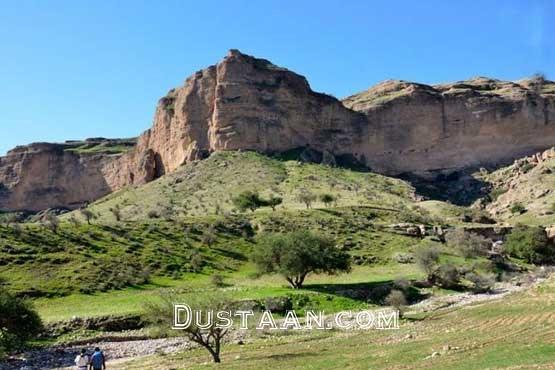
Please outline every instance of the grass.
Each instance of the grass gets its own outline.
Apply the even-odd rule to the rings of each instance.
[[[200,349],[169,355],[156,355],[118,364],[117,369],[158,369],[163,368],[186,369],[206,369],[219,368],[248,370],[275,367],[294,369],[449,369],[523,368],[553,368],[555,345],[553,338],[555,331],[555,316],[551,310],[555,301],[555,281],[552,279],[542,285],[525,292],[514,294],[507,299],[468,306],[463,309],[452,309],[425,315],[422,319],[402,321],[400,330],[380,331],[318,332],[264,336],[241,346],[234,344],[224,346],[222,364],[217,366],[210,363],[206,352]],[[441,355],[428,358],[435,351]]]
[[[18,230],[0,225],[0,257],[1,263],[0,276],[9,280],[11,290],[22,295],[39,296],[57,296],[80,292],[84,293],[107,290],[145,282],[150,277],[172,277],[179,279],[184,274],[199,269],[208,272],[214,270],[223,271],[236,269],[246,258],[244,254],[250,243],[242,235],[234,235],[226,227],[234,220],[228,219],[210,230],[207,221],[198,220],[194,223],[155,222],[112,225],[73,225],[63,222],[56,232],[34,224],[25,225]],[[206,230],[213,234],[214,241],[210,246],[204,242]],[[198,267],[192,264],[194,254],[200,255],[201,262]]]
[[[98,141],[93,141],[65,144],[69,147],[65,151],[73,152],[79,154],[122,154],[127,152],[132,149],[135,145],[135,139],[123,139],[101,140]]]
[[[75,317],[88,317],[110,315],[141,314],[147,302],[156,302],[163,291],[177,291],[180,298],[186,300],[188,295],[225,293],[235,300],[258,300],[266,298],[291,295],[309,297],[305,305],[330,312],[335,312],[346,309],[361,309],[368,306],[365,301],[335,294],[333,287],[356,287],[366,289],[376,283],[387,282],[400,277],[411,279],[423,277],[414,265],[355,266],[351,273],[332,276],[326,275],[314,275],[309,277],[305,288],[298,291],[290,289],[282,277],[275,275],[266,275],[259,278],[253,278],[254,266],[247,264],[242,268],[224,275],[224,281],[228,288],[217,288],[211,285],[209,274],[185,274],[184,279],[154,278],[152,284],[113,291],[90,294],[76,294],[60,297],[35,299],[34,304],[42,318],[47,322],[65,320]],[[302,311],[305,307],[298,307]]]
[[[210,275],[222,273],[235,299],[254,299],[291,294],[281,278],[272,275],[251,280],[254,270],[247,260],[251,250],[256,247],[255,235],[268,231],[281,232],[294,229],[308,229],[331,236],[361,264],[348,275],[312,277],[302,292],[313,305],[332,310],[365,307],[366,303],[337,292],[347,289],[367,289],[377,282],[388,282],[398,277],[413,278],[420,276],[414,265],[401,265],[395,261],[394,254],[413,252],[421,242],[420,238],[398,234],[382,227],[393,223],[406,222],[442,224],[456,220],[465,209],[440,202],[414,202],[414,189],[404,181],[370,173],[268,157],[252,152],[224,152],[215,154],[205,160],[188,164],[176,171],[144,186],[124,189],[99,200],[88,208],[97,216],[89,226],[78,211],[61,216],[59,229],[52,230],[38,224],[0,225],[0,277],[8,278],[10,291],[33,298],[42,316],[48,321],[65,319],[75,316],[138,313],[146,300],[156,299],[161,290],[175,289],[184,294],[213,293],[218,292],[210,284]],[[276,211],[265,208],[241,214],[232,209],[230,198],[246,189],[259,191],[263,197],[278,193],[285,201]],[[304,188],[318,194],[331,193],[339,199],[329,209],[317,201],[310,210],[296,200],[297,191]],[[122,218],[118,221],[114,209],[119,209]]]
[[[0,226],[0,275],[9,279],[11,290],[21,295],[36,296],[60,296],[77,293],[90,293],[146,283],[149,278],[170,277],[179,280],[183,274],[190,272],[212,273],[234,271],[243,265],[253,245],[253,233],[299,229],[308,229],[328,234],[356,256],[371,256],[376,264],[388,264],[395,252],[408,250],[415,242],[414,238],[383,231],[379,225],[395,222],[401,214],[407,217],[419,217],[418,211],[409,209],[411,188],[401,181],[377,175],[315,165],[301,165],[292,161],[283,162],[253,153],[222,153],[193,166],[193,171],[167,176],[137,189],[128,189],[99,200],[90,208],[98,216],[89,226],[78,212],[62,216],[60,227],[55,231],[37,224],[25,224],[18,226]],[[267,208],[242,214],[226,211],[215,213],[216,209],[203,208],[202,214],[182,214],[179,203],[191,207],[197,197],[194,189],[180,187],[184,184],[200,191],[200,183],[217,198],[230,195],[246,187],[242,181],[249,178],[257,180],[255,184],[269,188],[278,186],[285,199],[284,205],[274,212]],[[303,186],[319,193],[335,190],[341,201],[331,209],[317,203],[310,210],[295,201],[295,189]],[[170,211],[156,218],[148,218],[149,205],[167,202]],[[229,179],[242,167],[255,171],[233,181]],[[118,221],[111,210],[115,207],[121,209],[123,221]],[[192,177],[190,181],[175,182],[185,174]],[[229,183],[220,184],[220,179],[227,177]],[[193,263],[196,255],[201,262],[197,266]],[[266,173],[257,177],[256,173]]]
[[[338,198],[336,206],[373,205],[387,207],[395,207],[399,205],[409,205],[413,203],[411,196],[414,191],[406,182],[367,172],[362,172],[313,164],[303,164],[293,160],[286,161],[268,157],[252,152],[222,152],[214,154],[205,160],[187,164],[174,172],[143,186],[126,188],[99,200],[88,208],[99,216],[99,222],[111,222],[114,217],[110,209],[119,209],[123,220],[130,221],[144,220],[149,218],[149,214],[161,216],[170,213],[175,216],[181,217],[233,212],[234,208],[231,201],[232,197],[246,190],[258,191],[262,196],[277,195],[283,198],[282,209],[295,210],[306,208],[296,198],[300,189],[306,188],[317,194],[330,193]],[[314,207],[323,207],[323,203],[315,202]],[[72,216],[81,217],[76,211]]]

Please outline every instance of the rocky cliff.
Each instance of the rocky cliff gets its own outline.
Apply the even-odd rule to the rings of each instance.
[[[148,182],[190,161],[204,158],[214,151],[229,150],[254,150],[266,153],[274,153],[309,147],[311,152],[322,153],[324,158],[341,158],[360,163],[376,171],[396,176],[407,172],[429,177],[471,166],[499,164],[550,147],[555,143],[555,84],[541,79],[507,82],[482,78],[450,84],[431,86],[400,81],[387,81],[359,94],[347,98],[342,102],[328,95],[313,92],[305,78],[263,59],[254,58],[232,49],[221,62],[198,72],[188,78],[183,86],[172,90],[159,101],[152,128],[141,135],[132,149],[116,153],[75,151],[59,145],[38,144],[16,149],[0,160],[0,209],[24,209],[35,210],[53,206],[71,208],[125,186]]]
[[[84,142],[67,142],[62,144],[40,143],[17,147],[9,152],[6,157],[0,157],[0,209],[37,211],[48,208],[75,208],[86,202],[93,201],[115,189],[107,180],[111,174],[105,170],[109,164],[113,163],[134,146],[135,140],[109,140],[108,139],[90,139]]]
[[[471,80],[433,86],[400,81],[386,81],[368,90],[345,99],[344,104],[351,109],[364,113],[368,118],[368,130],[365,136],[365,153],[368,165],[379,172],[396,175],[406,172],[415,173],[429,177],[442,173],[448,173],[465,167],[498,165],[552,146],[555,141],[555,83],[539,78],[514,82],[508,82],[479,77]]]
[[[188,161],[204,158],[214,151],[225,150],[254,150],[266,153],[274,153],[307,146],[319,152],[327,151],[336,155],[352,155],[354,148],[363,147],[363,135],[367,122],[366,117],[343,106],[341,102],[330,96],[313,92],[305,78],[288,70],[276,66],[264,59],[259,59],[231,50],[222,62],[196,73],[187,79],[184,86],[171,91],[160,100],[155,114],[153,127],[140,137],[136,150],[121,162],[126,171],[120,171],[123,177],[116,180],[121,185],[145,181],[143,176],[137,177],[136,172],[145,161],[145,156],[154,158],[156,176],[172,171]]]

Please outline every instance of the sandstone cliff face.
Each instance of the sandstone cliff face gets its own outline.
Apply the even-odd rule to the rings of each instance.
[[[157,176],[174,170],[181,165],[189,161],[203,158],[217,150],[254,150],[266,153],[280,152],[306,146],[322,152],[327,151],[337,154],[354,154],[352,149],[362,146],[362,134],[367,122],[364,115],[347,109],[336,98],[313,92],[305,78],[287,70],[276,66],[265,60],[251,57],[232,50],[222,62],[196,73],[186,80],[185,86],[170,91],[159,103],[155,114],[153,128],[142,135],[134,152],[121,160],[126,169],[121,175],[127,177],[114,180],[120,185],[145,182],[145,177],[135,174],[149,149],[155,158],[155,172]]]
[[[196,73],[187,79],[184,86],[172,90],[158,102],[152,128],[140,136],[135,147],[124,153],[80,153],[42,144],[14,150],[6,157],[0,159],[0,209],[21,209],[36,210],[51,207],[73,208],[124,186],[146,183],[190,161],[204,158],[214,151],[241,149],[272,153],[304,148],[323,153],[327,162],[333,163],[334,157],[348,157],[384,174],[397,175],[408,172],[429,177],[471,166],[499,164],[553,146],[555,142],[555,84],[549,81],[527,80],[516,83],[481,78],[450,84],[431,86],[400,81],[387,81],[341,102],[330,96],[313,92],[305,78],[262,59],[258,59],[232,50],[221,62]]]
[[[518,83],[506,82],[484,78],[477,78],[467,81],[433,86],[397,81],[386,81],[362,93],[346,98],[343,103],[351,109],[364,113],[368,118],[368,130],[365,136],[364,152],[369,166],[377,171],[393,175],[409,172],[429,177],[472,166],[504,164],[512,160],[552,146],[555,142],[555,84],[548,81],[525,80]]]
[[[37,211],[48,208],[75,208],[86,202],[93,201],[115,189],[107,183],[104,167],[113,162],[122,155],[110,150],[115,148],[111,145],[103,146],[109,142],[103,139],[89,141],[85,143],[69,143],[61,144],[39,143],[18,147],[9,152],[6,157],[0,157],[0,209]],[[132,140],[118,140],[118,151],[135,144]]]

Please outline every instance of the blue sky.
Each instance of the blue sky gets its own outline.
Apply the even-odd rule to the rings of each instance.
[[[384,79],[395,78],[430,83],[463,79],[480,74],[504,79],[516,79],[540,72],[555,80],[555,1],[545,0],[501,1],[329,1],[289,0],[256,2],[243,0],[223,1],[121,1],[55,1],[0,1],[0,154],[17,145],[37,141],[59,141],[97,136],[112,137],[133,137],[150,126],[157,100],[171,88],[180,85],[192,72],[219,61],[231,47],[270,60],[306,76],[314,89],[341,97],[363,90]]]

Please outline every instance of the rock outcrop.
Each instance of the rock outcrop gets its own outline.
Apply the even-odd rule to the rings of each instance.
[[[231,50],[222,62],[196,73],[187,79],[183,87],[173,89],[160,100],[155,114],[153,127],[140,137],[135,151],[122,160],[124,171],[119,172],[126,177],[116,180],[120,184],[140,183],[145,178],[136,174],[147,152],[152,151],[155,158],[155,172],[157,176],[170,172],[188,161],[204,158],[214,151],[227,150],[252,150],[268,153],[281,152],[297,148],[308,147],[321,152],[327,151],[336,155],[358,155],[352,150],[363,145],[363,133],[367,123],[365,115],[346,109],[341,102],[330,96],[313,92],[305,78],[288,70],[276,66],[264,59],[259,59]]]
[[[555,140],[555,84],[541,79],[507,82],[482,78],[450,84],[431,86],[400,81],[386,81],[364,92],[347,98],[342,102],[328,95],[313,92],[305,78],[269,62],[232,50],[220,63],[197,72],[186,80],[184,86],[172,90],[159,101],[152,128],[141,135],[132,149],[122,153],[68,150],[62,145],[37,144],[16,149],[0,160],[0,209],[22,209],[35,210],[54,207],[72,208],[125,186],[145,183],[174,170],[184,163],[203,158],[216,151],[229,150],[253,150],[265,153],[276,153],[302,148],[305,153],[321,153],[318,157],[327,163],[356,162],[379,172],[390,175],[409,173],[430,177],[472,166],[499,164],[553,146]]]
[[[111,174],[104,170],[122,156],[124,152],[134,146],[134,140],[120,140],[90,139],[85,142],[67,142],[62,144],[40,143],[17,147],[9,152],[6,157],[0,157],[0,209],[15,210],[38,211],[48,208],[76,208],[87,202],[92,201],[111,192],[116,189],[107,180]]]
[[[362,93],[346,98],[343,104],[352,109],[364,113],[368,118],[368,130],[365,140],[364,152],[369,166],[379,172],[394,175],[405,173],[414,173],[429,177],[442,173],[448,173],[469,167],[502,165],[518,158],[552,146],[555,142],[555,83],[548,81],[526,80],[516,83],[483,78],[476,78],[468,81],[432,86],[399,81],[386,81]]]

